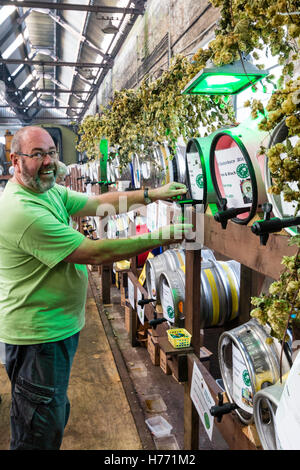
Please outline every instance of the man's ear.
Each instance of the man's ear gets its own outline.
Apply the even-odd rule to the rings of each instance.
[[[15,154],[11,154],[10,156],[12,164],[15,169],[16,171],[16,169],[20,171],[20,162],[19,164],[20,158]]]

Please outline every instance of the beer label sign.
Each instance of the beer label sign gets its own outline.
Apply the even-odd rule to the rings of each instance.
[[[196,409],[206,432],[210,440],[212,440],[213,428],[214,423],[214,419],[210,412],[211,407],[215,406],[215,402],[206,383],[200,370],[194,361],[192,378],[191,385],[191,390],[190,395]]]
[[[196,152],[187,153],[187,163],[189,175],[190,185],[190,190],[192,199],[197,200],[203,200],[204,196],[204,183],[203,178],[204,178],[199,154]]]
[[[227,208],[236,207],[242,207],[249,206],[252,202],[253,197],[252,192],[252,185],[248,166],[239,148],[235,147],[215,151],[215,156],[219,169],[221,181],[218,181],[219,185],[223,186],[224,192],[224,196],[227,200]]]
[[[237,347],[232,343],[232,351],[233,383],[232,396],[233,400],[240,408],[249,413],[253,413],[253,395],[249,373],[245,363],[242,355]]]
[[[162,288],[163,295],[162,300],[161,298],[164,316],[169,322],[174,323],[175,317],[174,301],[173,298],[172,291],[166,282],[163,282],[163,290]]]

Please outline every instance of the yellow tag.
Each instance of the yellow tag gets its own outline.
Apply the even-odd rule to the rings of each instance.
[[[143,286],[145,282],[146,278],[146,261],[144,265],[141,273],[138,280],[141,285]],[[147,259],[153,258],[154,256],[150,251],[149,253],[146,260],[147,262]]]

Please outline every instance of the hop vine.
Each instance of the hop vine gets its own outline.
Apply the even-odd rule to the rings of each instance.
[[[254,308],[251,312],[251,316],[257,319],[263,325],[268,324],[272,330],[272,336],[281,340],[287,340],[286,331],[288,324],[300,325],[300,248],[294,256],[283,256],[282,263],[285,267],[279,279],[270,285],[268,294],[264,294],[259,297],[252,297],[251,301]],[[300,245],[300,238],[296,236],[292,238],[292,243]]]
[[[129,162],[133,153],[150,157],[154,143],[166,143],[173,148],[180,135],[186,140],[200,135],[199,127],[204,126],[207,134],[226,124],[233,125],[235,120],[231,103],[225,101],[223,97],[182,95],[182,91],[186,85],[199,71],[210,63],[220,66],[244,59],[250,54],[259,68],[266,68],[259,51],[267,50],[270,55],[278,57],[278,62],[282,67],[282,74],[266,107],[254,97],[244,105],[250,106],[252,118],[262,113],[260,128],[271,134],[278,124],[285,123],[288,135],[285,141],[260,150],[268,157],[268,164],[272,180],[271,192],[278,195],[282,193],[285,200],[294,204],[296,216],[300,209],[300,78],[294,70],[295,64],[299,63],[300,29],[299,0],[211,0],[210,4],[219,9],[220,17],[215,30],[215,36],[206,49],[200,48],[190,60],[180,55],[173,58],[170,69],[165,71],[160,78],[152,82],[146,78],[137,89],[116,91],[108,107],[101,109],[101,113],[86,117],[79,128],[78,150],[87,154],[88,158],[94,158],[99,155],[98,146],[101,138],[108,138],[112,157],[117,153],[122,167]],[[287,324],[300,322],[300,300],[299,296],[300,274],[299,249],[295,257],[284,257],[282,261],[285,268],[279,279],[270,286],[269,293],[252,299],[254,308],[250,314],[264,324],[269,324],[275,337],[282,339],[285,335]],[[300,236],[295,236],[290,241],[300,247]],[[271,83],[274,77],[269,75],[265,80]]]

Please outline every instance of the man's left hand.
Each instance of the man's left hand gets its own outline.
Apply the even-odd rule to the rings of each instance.
[[[184,195],[187,191],[187,188],[185,184],[177,182],[172,182],[160,187],[149,190],[149,197],[153,200],[169,200],[175,197]]]

